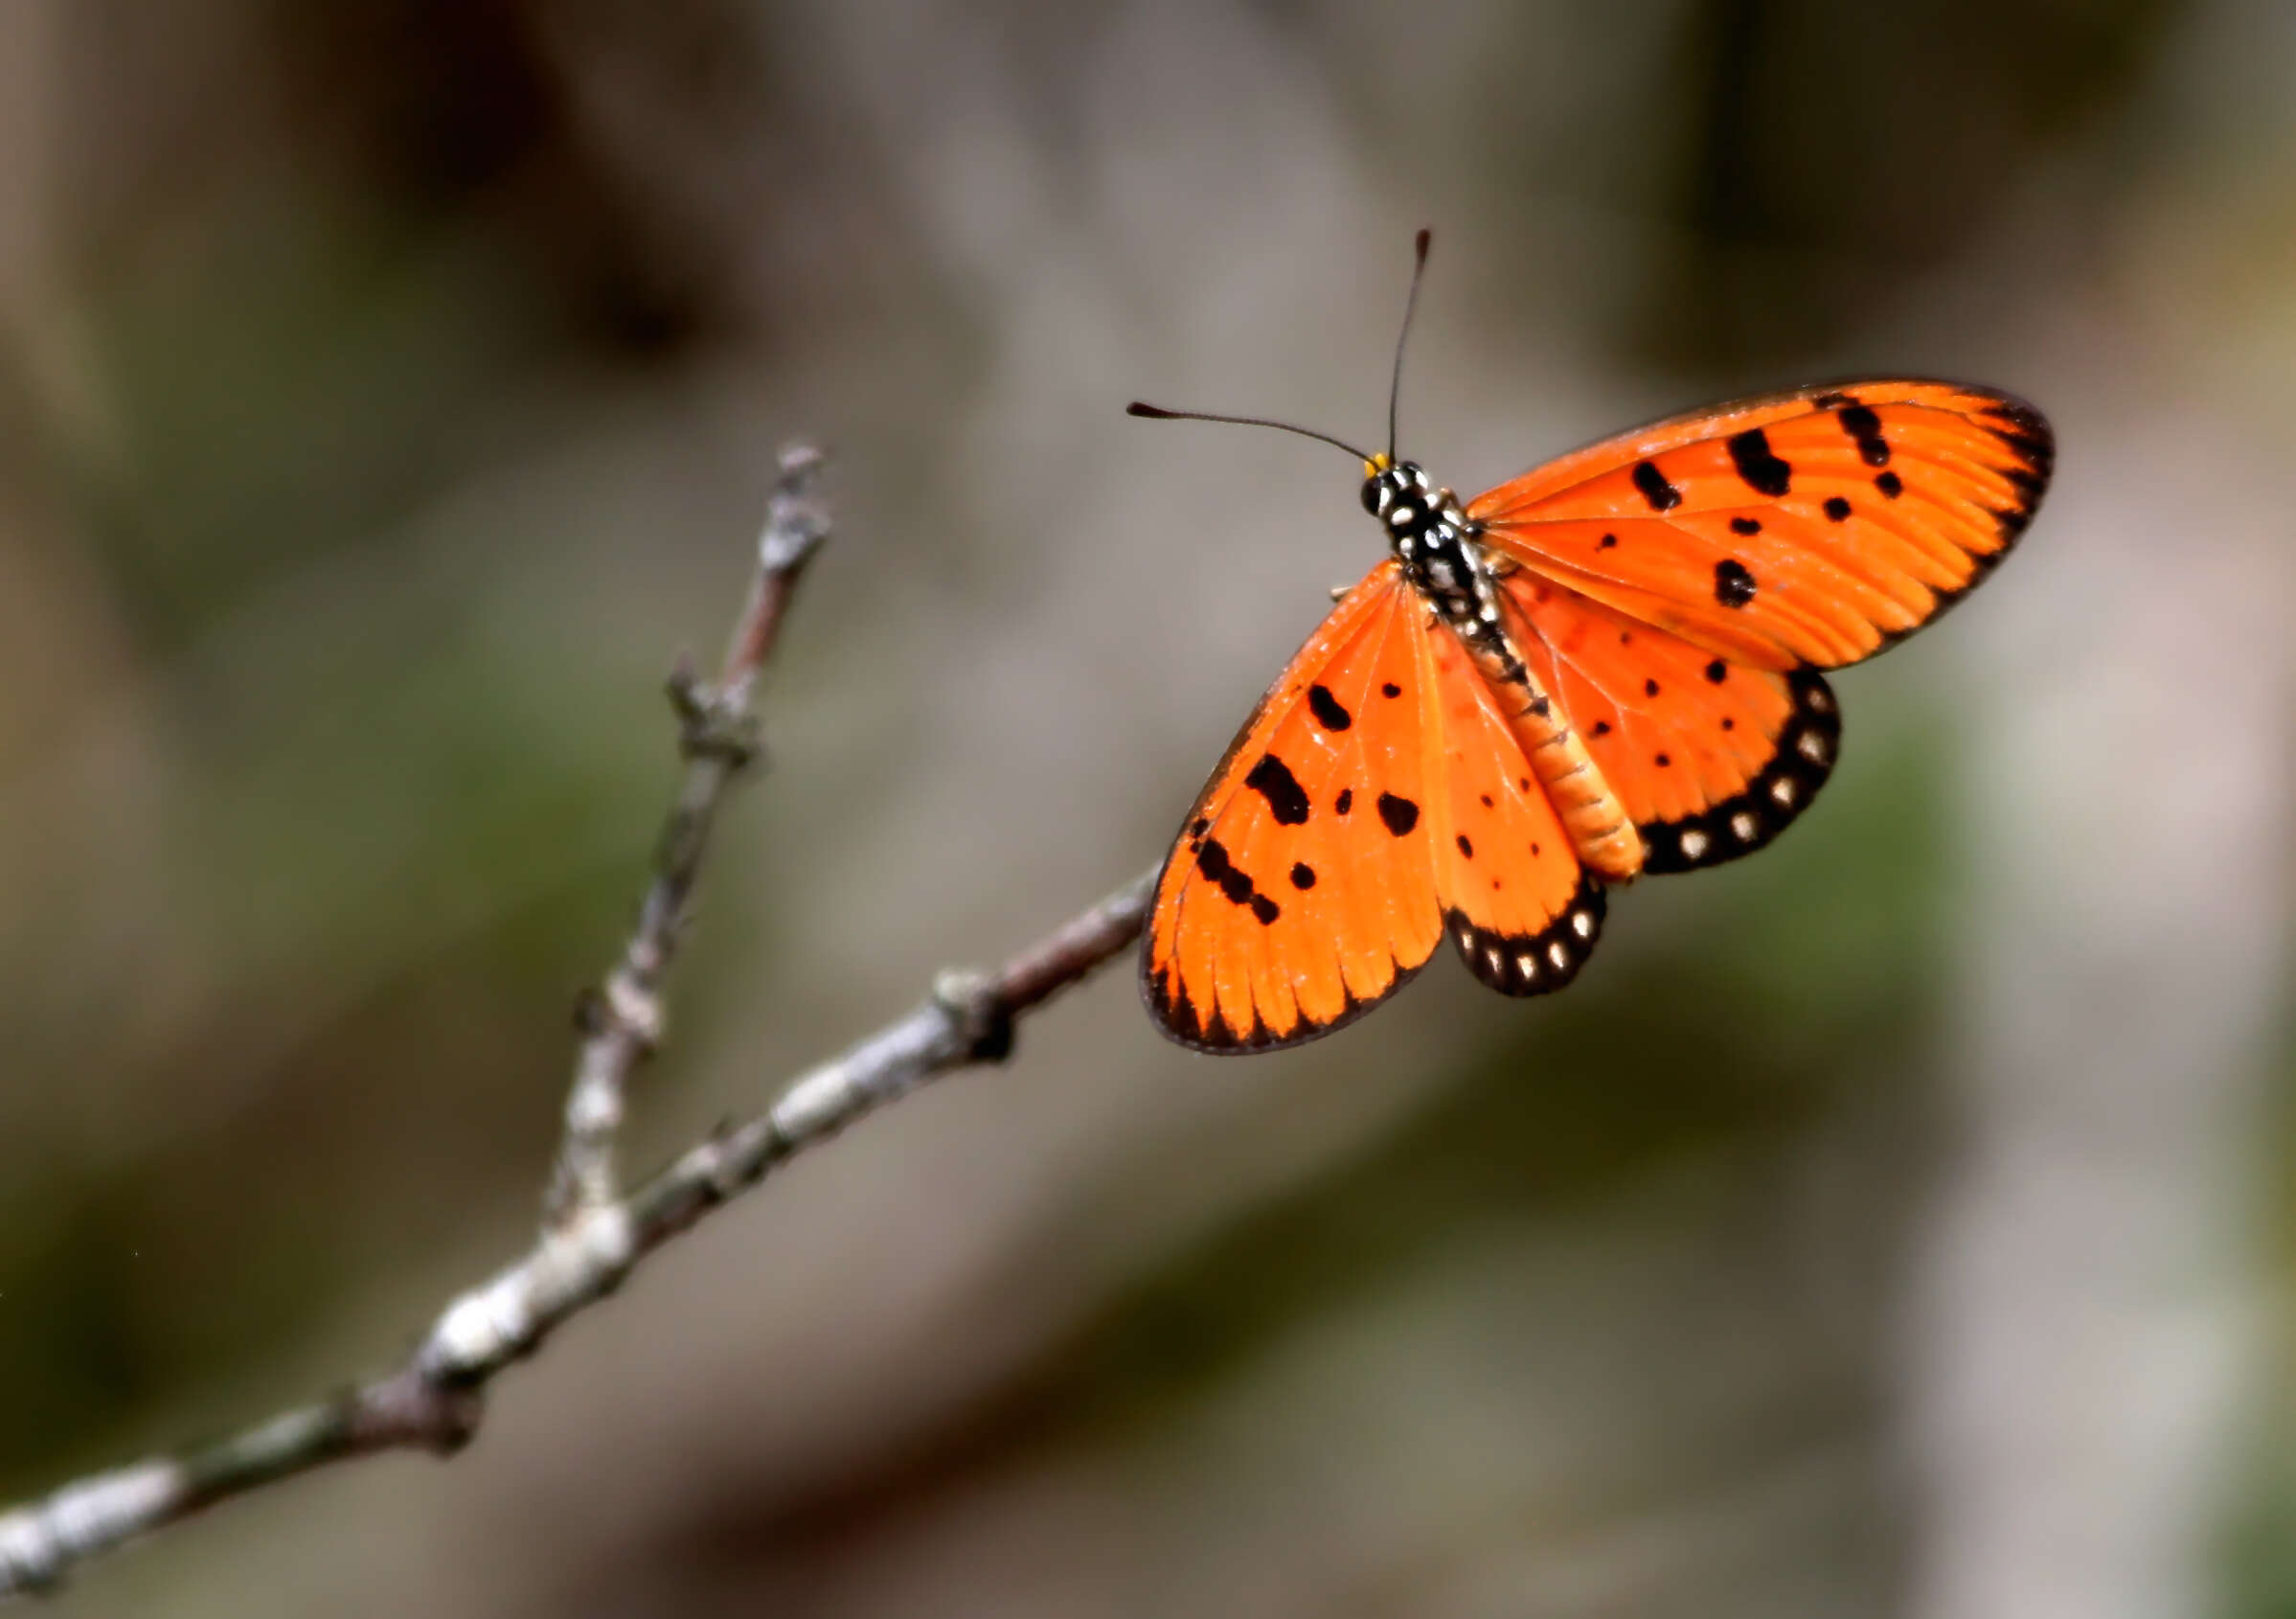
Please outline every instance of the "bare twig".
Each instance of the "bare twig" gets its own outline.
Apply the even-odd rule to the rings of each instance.
[[[1117,954],[1140,934],[1154,875],[1143,875],[991,972],[943,971],[919,1008],[786,1085],[766,1113],[692,1148],[625,1198],[617,1193],[612,1156],[628,1077],[661,1034],[660,989],[721,790],[754,751],[748,695],[804,567],[827,533],[826,517],[807,494],[817,453],[785,451],[753,588],[716,684],[704,688],[689,673],[672,681],[688,765],[634,936],[603,991],[588,1001],[564,1139],[538,1243],[520,1260],[447,1305],[401,1369],[198,1448],[92,1476],[0,1516],[0,1598],[47,1589],[86,1560],[223,1500],[346,1458],[405,1448],[449,1455],[476,1434],[490,1380],[541,1344],[559,1324],[616,1288],[645,1256],[761,1179],[776,1165],[939,1074],[1009,1057],[1016,1020]]]
[[[759,564],[716,684],[706,686],[685,661],[671,676],[669,690],[679,718],[685,770],[677,797],[657,842],[654,878],[642,904],[638,924],[602,988],[585,996],[579,1014],[583,1038],[566,1106],[562,1145],[545,1202],[546,1224],[562,1233],[618,1197],[615,1150],[631,1072],[658,1045],[665,1020],[659,987],[674,952],[716,808],[726,787],[755,754],[757,742],[749,703],[757,673],[771,650],[798,581],[830,532],[826,511],[812,498],[811,486],[824,459],[815,447],[800,443],[784,448],[759,547]]]

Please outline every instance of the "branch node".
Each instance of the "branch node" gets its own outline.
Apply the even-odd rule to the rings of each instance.
[[[665,1031],[666,1012],[661,994],[631,972],[618,969],[608,977],[601,1002],[615,1022],[645,1054],[650,1056],[660,1043]]]
[[[961,1048],[967,1060],[1001,1063],[1012,1054],[1015,1038],[1013,1017],[998,994],[996,981],[989,975],[972,969],[946,969],[935,976],[932,999],[953,1019]]]
[[[770,1171],[792,1156],[801,1145],[783,1130],[776,1117],[769,1112],[763,1119],[762,1138],[752,1161],[743,1166],[741,1182],[744,1186],[757,1184]]]
[[[698,1168],[698,1180],[711,1204],[721,1204],[729,1200],[739,1189],[735,1141],[739,1122],[729,1115],[721,1115],[688,1156]]]
[[[411,1368],[346,1397],[345,1441],[356,1451],[415,1445],[443,1458],[457,1453],[474,1438],[484,1415],[484,1392],[477,1384],[440,1381]]]
[[[757,759],[762,751],[762,728],[755,715],[743,708],[728,704],[715,692],[710,692],[700,713],[682,718],[678,743],[681,756],[689,761],[708,759],[721,761],[729,770],[739,770]]]
[[[703,719],[709,714],[713,693],[702,678],[691,649],[682,649],[665,681],[665,690],[675,715],[683,724],[691,725]]]
[[[829,459],[823,449],[809,443],[799,441],[784,445],[778,453],[779,475],[768,503],[767,518],[760,538],[760,564],[766,573],[786,573],[802,567],[828,536],[830,522],[826,509],[813,495],[813,483]]]

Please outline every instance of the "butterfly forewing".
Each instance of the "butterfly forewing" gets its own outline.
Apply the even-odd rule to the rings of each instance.
[[[1783,673],[1804,664],[1829,669],[1858,660],[1931,620],[1998,560],[2029,521],[2052,468],[2053,440],[2040,415],[2007,395],[1944,383],[1884,380],[1798,391],[1671,420],[1580,450],[1492,490],[1468,506],[1489,546],[1596,601],[1736,661]]]
[[[1441,918],[1424,828],[1418,826],[1425,757],[1417,622],[1423,610],[1391,561],[1382,564],[1341,603],[1262,701],[1190,814],[1159,881],[1143,957],[1144,987],[1151,1012],[1168,1035],[1207,1051],[1259,1050],[1302,1042],[1335,1028],[1390,993],[1429,956],[1441,932]]]

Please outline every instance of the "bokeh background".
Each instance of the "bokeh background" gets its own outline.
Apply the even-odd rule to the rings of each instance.
[[[618,946],[674,770],[658,680],[680,645],[715,648],[736,604],[776,442],[804,431],[836,446],[839,537],[809,581],[764,694],[774,764],[729,813],[628,1150],[642,1168],[915,1000],[939,966],[995,959],[1152,861],[1245,707],[1378,543],[1330,450],[1264,434],[1127,422],[1134,395],[1376,434],[1414,227],[1438,229],[1404,394],[1404,448],[1466,490],[1630,421],[1758,388],[1877,369],[1968,376],[2029,395],[2059,424],[2057,488],[2012,565],[1934,633],[1845,678],[1847,757],[1817,810],[1759,861],[1624,895],[1594,968],[1557,1000],[1510,1004],[1440,964],[1378,1018],[1304,1051],[1231,1065],[1167,1046],[1115,970],[1027,1025],[1015,1062],[938,1085],[816,1154],[671,1252],[500,1386],[483,1438],[453,1465],[387,1458],[272,1492],[87,1572],[56,1611],[90,1615],[1906,1615],[1945,1619],[2296,1614],[2296,1004],[2289,979],[2296,366],[2296,10],[2272,0],[1771,0],[1047,3],[1043,0],[6,0],[0,37],[0,1494],[224,1427],[396,1359],[442,1301],[528,1241],[569,1065],[568,1006]]]

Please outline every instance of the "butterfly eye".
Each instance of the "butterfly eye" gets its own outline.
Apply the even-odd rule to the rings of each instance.
[[[1375,515],[1382,512],[1391,497],[1391,492],[1383,477],[1375,477],[1364,481],[1361,491],[1361,500],[1366,512]]]

